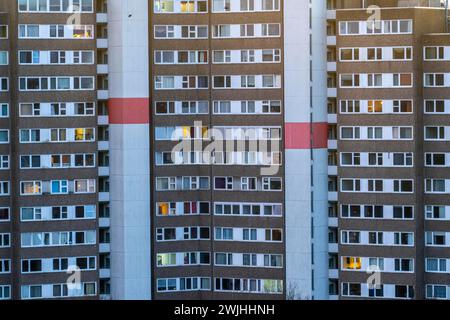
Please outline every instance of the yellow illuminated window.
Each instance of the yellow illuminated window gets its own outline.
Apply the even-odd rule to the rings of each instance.
[[[353,257],[344,257],[344,269],[348,269],[359,270],[361,269],[361,258]]]
[[[378,113],[384,112],[383,111],[383,101],[381,100],[370,100],[368,103],[368,112],[373,113],[373,112]]]
[[[85,138],[85,129],[81,128],[77,128],[76,130],[75,128],[75,140],[78,141],[83,141]]]
[[[158,208],[159,215],[166,216],[169,214],[169,207],[168,203],[159,203]]]
[[[182,137],[185,138],[189,138],[191,137],[190,132],[190,127],[182,127]]]
[[[194,12],[195,10],[195,5],[194,1],[190,0],[191,1],[187,0],[181,2],[181,12]]]
[[[208,133],[209,135],[208,128],[209,127],[203,127],[201,128],[202,132],[202,138],[208,138]]]

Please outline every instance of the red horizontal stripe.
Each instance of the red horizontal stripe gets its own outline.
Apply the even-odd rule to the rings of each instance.
[[[108,102],[109,124],[148,124],[150,121],[150,117],[149,98],[110,98]]]
[[[285,149],[320,149],[328,148],[328,123],[285,123]],[[312,127],[312,133],[311,130],[311,125]]]

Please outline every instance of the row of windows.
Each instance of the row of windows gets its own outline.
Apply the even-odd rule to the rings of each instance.
[[[410,47],[365,47],[343,48],[339,48],[339,60],[343,62],[354,61],[411,61],[413,58],[412,54],[414,49]],[[424,56],[424,61],[450,61],[450,47],[446,46],[425,46],[423,50]]]
[[[341,88],[407,88],[413,86],[413,73],[374,73],[366,74],[363,73],[359,74],[339,74],[340,81],[339,82]]]
[[[414,233],[410,232],[394,232],[372,231],[350,231],[342,230],[341,233],[341,244],[350,245],[361,245],[392,246],[414,246]]]
[[[213,205],[214,210],[213,215],[230,216],[275,217],[282,217],[282,204],[274,204],[266,203],[262,204],[258,203],[229,203],[215,202]],[[193,201],[195,202],[156,202],[156,215],[162,217],[186,215],[210,215],[210,203],[201,201],[199,202]]]
[[[20,155],[20,169],[48,169],[71,168],[91,168],[95,167],[95,154],[56,154],[52,155]],[[10,160],[8,155],[0,155],[0,170],[6,170],[10,168]]]
[[[414,272],[414,259],[408,258],[394,258],[372,257],[342,257],[342,270],[349,271],[361,271],[365,272],[370,268],[375,268],[381,272]],[[426,272],[435,273],[450,273],[450,259],[442,258],[425,258],[425,266]]]
[[[281,280],[242,279],[222,278],[215,278],[215,291],[224,292],[254,293],[265,294],[283,294],[283,281]],[[192,291],[211,290],[211,278],[196,278],[161,278],[157,279],[157,292],[163,292]]]
[[[219,266],[251,267],[272,268],[283,268],[283,256],[280,254],[268,254],[246,253],[224,253],[220,252],[218,253],[214,253],[214,265]],[[210,252],[177,252],[175,253],[159,253],[156,255],[157,267],[168,267],[192,265],[211,265]]]
[[[86,231],[66,231],[44,232],[22,233],[21,236],[21,248],[36,247],[47,247],[64,246],[87,245],[92,245],[97,243],[97,235],[95,230],[90,230]]]
[[[341,179],[341,192],[362,193],[414,193],[414,180],[384,179]],[[432,194],[450,194],[450,180],[442,179],[425,179],[425,193]]]
[[[56,195],[75,193],[76,194],[91,194],[96,192],[96,179],[77,179],[73,180],[62,180],[40,181],[20,181],[20,194],[24,196],[37,195],[47,194]]]
[[[97,286],[96,282],[85,282],[80,284],[80,288],[69,288],[67,284],[68,283],[58,284],[28,285],[21,285],[21,299],[40,299],[44,298],[46,299],[68,297],[76,297],[93,296],[97,295]]]
[[[281,101],[277,100],[267,100],[263,101],[259,100],[250,100],[232,101],[222,100],[222,101],[213,101],[213,114],[238,114],[243,115],[266,114],[281,114]],[[205,114],[209,114],[209,101],[159,101],[155,103],[155,113],[158,115],[182,115]]]
[[[413,127],[391,127],[387,126],[383,127],[362,127],[340,127],[341,140],[413,140]],[[428,126],[424,128],[425,134],[424,141],[450,141],[450,127],[443,127]]]
[[[412,60],[412,47],[367,47],[369,48],[361,47],[356,48],[339,48],[339,60],[343,62],[356,61],[408,61]]]
[[[96,270],[96,259],[95,255],[90,257],[77,257],[59,258],[21,259],[21,271],[23,274],[36,273],[43,273],[66,272],[69,267],[75,268],[83,271]],[[0,274],[5,273],[11,273],[11,260],[0,260]]]
[[[413,299],[414,299],[414,287],[409,285],[401,285],[385,284],[374,287],[370,287],[365,283],[342,283],[342,296],[351,297],[381,298]],[[437,284],[427,284],[425,288],[426,294],[426,299],[450,300],[450,286]]]
[[[212,89],[274,89],[281,88],[281,75],[224,75],[222,76],[212,76]],[[209,89],[209,77],[200,75],[196,76],[192,75],[182,76],[155,76],[154,86],[155,90],[172,90],[195,89]]]
[[[202,140],[206,140],[213,139],[217,141],[228,140],[281,140],[281,128],[277,127],[222,127],[216,126],[212,128],[197,126],[184,126],[180,127],[155,127],[155,140],[164,141],[195,140],[195,139]]]
[[[413,127],[392,127],[388,126],[382,127],[362,127],[340,127],[341,140],[413,140]]]
[[[235,63],[240,64],[263,63],[281,63],[281,49],[248,49],[246,50],[214,50],[212,53],[214,64],[230,64]],[[193,50],[189,51],[179,50],[166,50],[162,51],[158,50],[154,52],[154,60],[155,64],[208,64],[208,51],[204,50]]]
[[[339,21],[339,35],[343,36],[354,35],[366,35],[389,34],[412,34],[413,28],[413,20],[369,20],[365,21]]]
[[[24,155],[20,156],[20,169],[44,169],[75,168],[91,168],[95,167],[95,154],[56,154],[52,155]]]
[[[71,116],[95,116],[95,103],[77,102],[73,103],[69,102],[70,103],[20,103],[19,106],[20,117],[48,117]],[[0,118],[4,118],[9,117],[9,103],[0,103]]]
[[[95,142],[95,133],[94,128],[55,128],[53,129],[20,129],[19,134],[20,139],[20,143],[54,143],[77,142]]]
[[[239,12],[253,12],[280,11],[280,0],[212,0],[212,12],[216,13]],[[154,0],[154,13],[162,13],[166,14],[173,13],[204,13],[208,12],[208,0]]]
[[[81,205],[79,206],[65,206],[43,207],[24,207],[20,208],[20,220],[24,222],[33,221],[44,221],[67,220],[92,219],[95,219],[97,215],[96,212],[96,205]],[[0,208],[0,222],[9,221],[10,219],[10,208]]]
[[[372,231],[341,231],[341,244],[352,245],[366,245],[389,246],[393,245],[400,246],[414,246],[414,233],[410,232],[394,232]],[[425,246],[442,247],[450,247],[450,233],[427,231],[425,234]]]
[[[348,152],[340,153],[340,166],[357,167],[413,167],[413,153],[394,153],[372,152],[358,152],[352,153]]]
[[[236,228],[216,227],[214,230],[214,240],[221,241],[240,241],[263,242],[283,242],[283,233],[282,229],[272,229],[250,228]],[[168,227],[166,228],[156,228],[156,241],[160,242],[192,240],[210,240],[210,227],[174,227],[172,228]]]
[[[405,285],[383,284],[376,286],[371,287],[366,283],[353,283],[343,282],[342,287],[341,295],[347,297],[355,297],[378,298],[385,298],[408,299],[414,299],[414,287],[410,285]]]
[[[53,24],[49,25],[29,24],[19,24],[19,39],[72,39],[76,40],[85,39],[94,39],[94,25],[71,25]]]
[[[93,0],[18,0],[18,6],[19,12],[29,12],[27,13],[35,12],[56,13],[60,12],[67,13],[81,12],[86,13],[93,13]]]
[[[393,219],[410,220],[414,219],[414,206],[408,206],[370,205],[346,205],[341,205],[340,213],[342,218],[353,219]],[[424,210],[426,220],[450,220],[450,206],[434,205],[425,205]]]
[[[340,153],[340,166],[357,167],[413,167],[413,153],[386,153],[380,152],[376,153],[354,152],[355,153],[347,152]],[[425,167],[450,167],[450,153],[425,153]]]
[[[370,269],[375,269],[381,272],[403,272],[414,273],[414,259],[408,258],[392,258],[370,257],[342,257],[342,265],[341,270],[346,271],[366,271]]]
[[[366,114],[382,114],[413,113],[413,100],[340,100],[340,114],[353,114],[357,113]],[[450,114],[450,100],[438,99],[426,99],[424,102],[424,114]]]
[[[281,165],[281,152],[259,152],[253,151],[231,152],[169,152],[155,152],[155,163],[160,166],[167,165],[204,165],[208,164],[223,165],[243,165],[262,166]]]
[[[232,24],[212,25],[212,37],[219,39],[246,38],[265,38],[280,37],[281,33],[281,25],[277,23],[265,23],[261,24]],[[155,25],[154,30],[154,39],[208,39],[208,25]]]
[[[19,51],[19,64],[48,65],[52,65],[56,64],[63,65],[67,65],[94,64],[94,51],[70,51],[56,50],[50,51],[28,50],[26,51]]]
[[[214,190],[243,191],[282,191],[282,178],[272,177],[214,177],[214,184],[213,186]],[[156,177],[156,191],[167,191],[182,190],[186,191],[191,190],[209,190],[210,188],[209,177],[201,177],[193,176],[189,177],[186,176],[182,177]]]
[[[76,77],[67,77],[62,76],[58,77],[19,77],[19,91],[56,91],[79,90],[95,90],[95,77],[84,76]]]

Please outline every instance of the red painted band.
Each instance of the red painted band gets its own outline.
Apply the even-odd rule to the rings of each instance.
[[[150,124],[150,117],[149,98],[113,98],[108,100],[109,124]]]
[[[328,123],[313,123],[312,125],[309,123],[285,123],[285,148],[288,149],[324,149],[328,148]],[[311,131],[311,125],[312,127],[312,134]]]

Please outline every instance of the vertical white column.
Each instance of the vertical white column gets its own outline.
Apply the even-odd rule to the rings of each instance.
[[[286,290],[289,299],[328,299],[328,293],[328,274],[327,235],[328,231],[327,172],[327,149],[323,142],[327,119],[326,108],[327,104],[326,75],[326,8],[324,0],[314,0],[311,5],[310,0],[284,0],[284,9],[285,105],[286,147],[285,153],[286,185],[285,213],[286,217]],[[310,9],[312,9],[312,28],[310,28]],[[310,48],[310,36],[312,32],[312,43]],[[310,73],[312,72],[312,83]]]
[[[150,186],[149,76],[148,13],[148,0],[108,0],[108,9],[109,92],[110,96],[109,106],[110,122],[110,166],[111,254],[111,294],[113,299],[151,299],[151,261]]]

